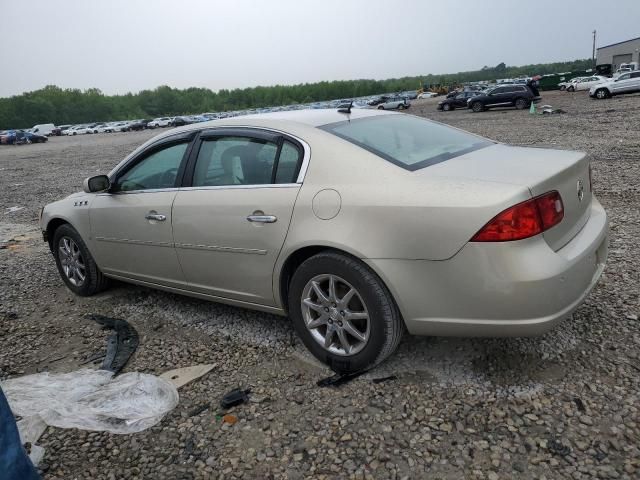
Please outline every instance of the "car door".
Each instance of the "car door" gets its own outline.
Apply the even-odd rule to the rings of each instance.
[[[627,92],[635,92],[640,91],[640,71],[630,72],[630,82],[629,80],[630,86]]]
[[[194,133],[171,136],[151,145],[120,168],[112,177],[110,190],[96,195],[89,207],[92,242],[92,252],[104,273],[154,284],[185,288],[186,283],[174,246],[172,226],[172,207],[184,170]]]
[[[624,93],[629,86],[631,75],[631,73],[626,73],[621,75],[613,82],[612,89],[614,94]]]
[[[220,128],[202,132],[187,171],[187,187],[180,190],[173,205],[174,236],[178,257],[191,290],[218,297],[271,306],[276,305],[272,282],[274,266],[285,239],[300,185],[298,176],[306,150],[301,142],[280,134],[258,129]]]
[[[485,106],[500,106],[505,105],[505,106],[510,104],[509,98],[509,94],[507,92],[507,87],[496,87],[488,96],[487,102],[486,102]]]
[[[467,106],[467,99],[470,98],[468,92],[463,92],[458,94],[452,99],[455,107],[457,107],[462,108]]]

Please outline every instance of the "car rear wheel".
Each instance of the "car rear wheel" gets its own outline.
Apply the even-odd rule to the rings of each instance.
[[[480,112],[483,110],[483,106],[481,102],[475,102],[472,104],[472,108],[473,112]]]
[[[516,109],[520,110],[525,109],[528,105],[528,103],[526,99],[520,98],[516,100],[515,105]]]
[[[443,110],[445,111],[449,111],[451,110],[451,106],[448,104],[444,104],[443,106]]]
[[[288,300],[290,314],[299,337],[314,356],[338,373],[351,373],[370,369],[381,362],[394,352],[405,329],[399,312],[388,290],[377,276],[365,265],[356,259],[334,252],[323,252],[305,260],[295,272],[290,284]]]
[[[596,90],[595,94],[596,98],[601,99],[605,99],[609,97],[609,94],[607,90],[603,88]]]
[[[108,280],[102,273],[93,259],[86,245],[79,234],[72,226],[65,224],[55,230],[53,241],[53,252],[58,270],[64,282],[71,291],[80,296],[89,296],[104,290],[108,285]]]

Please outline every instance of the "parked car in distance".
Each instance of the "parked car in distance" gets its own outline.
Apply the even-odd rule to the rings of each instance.
[[[532,102],[536,103],[540,101],[540,97],[527,85],[498,85],[467,100],[467,106],[475,112],[479,112],[489,108],[504,107],[514,107],[517,109],[524,109],[529,107]]]
[[[50,136],[54,134],[55,126],[52,122],[47,124],[41,124],[35,125],[30,129],[31,133],[38,134],[36,135]]]
[[[411,106],[409,100],[403,97],[393,97],[385,99],[385,101],[377,105],[377,109],[382,110],[387,110],[396,109],[398,110],[407,109]]]
[[[170,125],[174,127],[182,126],[194,123],[189,116],[176,116],[171,120]]]
[[[332,108],[263,114],[195,124],[154,137],[124,159],[108,174],[85,179],[83,191],[43,207],[39,223],[63,281],[74,294],[88,296],[107,288],[109,278],[291,317],[295,329],[310,352],[337,372],[357,372],[376,366],[394,351],[405,329],[416,335],[495,336],[526,336],[542,334],[570,316],[597,283],[607,259],[608,233],[607,214],[591,191],[589,158],[582,152],[508,146],[420,117],[370,109],[354,109],[349,116]]]
[[[112,133],[113,131],[113,127],[111,122],[107,123],[100,123],[94,126],[93,129],[94,133]]]
[[[432,98],[438,96],[438,94],[433,92],[422,92],[424,93],[420,93],[417,98],[419,99]]]
[[[587,90],[589,90],[592,86],[607,80],[607,78],[602,76],[591,76],[589,77],[584,77],[578,80],[574,79],[567,85],[566,90],[569,92]]]
[[[602,99],[609,98],[617,95],[640,92],[640,71],[630,71],[632,72],[625,73],[615,78],[593,85],[589,91],[589,96],[593,98]]]
[[[558,87],[560,91],[565,91],[567,88],[572,82],[579,81],[588,77],[575,77],[559,83],[558,82]]]
[[[146,128],[149,121],[150,120],[138,119],[140,120],[135,120],[129,123],[129,130],[137,131],[142,130]]]
[[[32,133],[28,131],[17,129],[19,130],[9,130],[5,131],[0,134],[0,144],[16,145],[20,145],[30,143],[43,143],[48,141],[48,137],[41,135]]]
[[[93,134],[94,132],[92,127],[87,125],[83,125],[83,126],[76,126],[73,134]]]
[[[147,124],[148,128],[150,128],[167,127],[171,125],[172,118],[170,117],[160,117],[152,120]]]
[[[449,111],[458,108],[467,108],[467,101],[471,98],[477,96],[482,92],[472,91],[464,91],[458,93],[454,96],[446,98],[438,103],[437,110]]]
[[[80,127],[77,126],[71,126],[66,129],[62,131],[62,135],[70,136],[75,135],[77,135],[77,133],[76,129]]]

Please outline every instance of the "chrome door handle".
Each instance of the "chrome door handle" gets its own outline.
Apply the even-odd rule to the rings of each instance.
[[[250,215],[246,217],[249,222],[266,223],[274,223],[277,221],[277,217],[272,215]]]
[[[166,216],[161,214],[152,214],[150,213],[145,216],[145,219],[150,220],[160,221],[164,221],[166,220]]]

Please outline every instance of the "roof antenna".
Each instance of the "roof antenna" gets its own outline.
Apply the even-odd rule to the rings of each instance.
[[[353,105],[353,100],[352,100],[347,104],[339,105],[338,112],[341,113],[351,114],[351,109]]]

